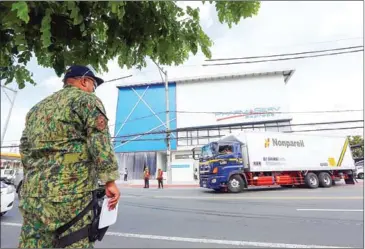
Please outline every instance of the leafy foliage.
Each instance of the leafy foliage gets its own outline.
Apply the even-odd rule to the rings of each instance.
[[[360,158],[364,157],[364,139],[360,136],[351,136],[353,137],[349,137],[349,140],[350,146],[356,146],[351,149],[352,151],[353,158]],[[357,146],[360,145],[362,146]]]
[[[181,8],[173,1],[115,1],[111,2],[101,1],[88,2],[84,1],[25,1],[13,2],[1,1],[0,6],[0,78],[6,80],[5,84],[11,83],[15,79],[20,89],[24,88],[26,82],[35,83],[26,67],[32,56],[36,57],[39,65],[49,68],[53,68],[58,76],[62,75],[68,65],[75,64],[91,65],[97,72],[108,71],[107,62],[117,57],[119,66],[130,68],[134,66],[141,68],[146,66],[146,56],[163,65],[178,65],[186,61],[191,53],[195,55],[200,49],[206,57],[211,58],[210,48],[213,44],[200,25],[199,8],[186,7],[186,9]],[[260,2],[254,1],[237,2],[233,1],[216,1],[215,5],[220,23],[226,23],[231,27],[242,19],[250,17],[257,14],[260,6]]]

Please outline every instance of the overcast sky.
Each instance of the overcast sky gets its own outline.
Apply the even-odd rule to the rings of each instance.
[[[331,1],[282,2],[261,2],[261,8],[257,16],[242,21],[230,30],[227,25],[218,23],[214,6],[207,4],[203,5],[198,2],[185,2],[192,6],[200,6],[201,23],[204,29],[214,42],[212,49],[213,58],[262,55],[294,52],[352,46],[363,45],[363,1],[354,2],[348,1],[339,2]],[[182,67],[167,67],[170,78],[176,78],[191,76],[206,75],[211,73],[248,72],[284,69],[296,69],[295,73],[287,85],[291,112],[333,110],[363,110],[363,52],[349,54],[289,61],[238,65],[234,66],[202,67],[205,58],[200,54],[189,59]],[[37,86],[28,86],[18,93],[13,111],[5,138],[4,146],[14,143],[18,143],[24,126],[26,113],[33,105],[54,92],[61,89],[62,83],[52,70],[43,68],[32,61],[27,68],[33,72]],[[104,104],[112,126],[115,122],[115,115],[117,100],[117,94],[116,85],[128,84],[153,80],[161,80],[155,64],[149,63],[148,67],[141,71],[120,69],[116,63],[109,62],[109,73],[103,75],[105,80],[112,79],[126,75],[133,74],[131,78],[102,85],[96,92]],[[354,120],[363,119],[363,112],[348,112],[350,113],[322,114],[303,114],[293,113],[293,123],[319,122],[337,120]],[[2,132],[10,106],[3,90],[1,96],[1,126]],[[338,131],[335,134],[363,134],[363,129]],[[362,123],[337,125],[338,127],[351,126],[362,126]],[[10,87],[17,88],[14,83]],[[112,134],[115,128],[111,126]]]

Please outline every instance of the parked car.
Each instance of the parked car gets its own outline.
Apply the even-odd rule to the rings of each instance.
[[[3,171],[1,175],[1,180],[8,184],[13,184],[15,176],[15,170],[13,169],[7,169],[3,170]]]
[[[14,180],[14,185],[16,189],[16,193],[18,194],[18,198],[20,199],[20,189],[22,185],[23,181],[23,169],[18,169],[16,172]]]
[[[7,212],[13,208],[15,196],[15,190],[14,186],[10,184],[6,184],[4,181],[0,181],[1,197],[0,216],[2,216]]]
[[[362,161],[359,161],[355,163],[356,173],[356,178],[363,179],[364,179],[364,160],[360,160]]]

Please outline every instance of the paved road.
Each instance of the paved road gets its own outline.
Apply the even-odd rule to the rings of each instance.
[[[201,189],[123,189],[119,212],[118,222],[109,229],[109,233],[102,242],[97,243],[96,247],[103,248],[187,248],[264,247],[299,247],[308,246],[363,247],[364,240],[363,219],[363,181],[355,185],[336,186],[328,189],[319,188],[315,190],[271,188],[251,190],[240,194],[222,194],[205,191]],[[16,248],[20,228],[21,218],[16,207],[1,218],[1,247]]]

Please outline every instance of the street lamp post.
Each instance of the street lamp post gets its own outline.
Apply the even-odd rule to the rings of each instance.
[[[7,116],[5,123],[4,128],[1,135],[1,147],[3,144],[4,140],[7,129],[11,115],[13,109],[16,96],[17,92],[17,91],[7,87],[3,85],[2,86],[0,81],[0,83],[1,87],[8,90],[12,91],[14,94],[13,99],[11,99],[8,95],[4,89],[4,92],[6,95],[11,104],[10,109]]]

